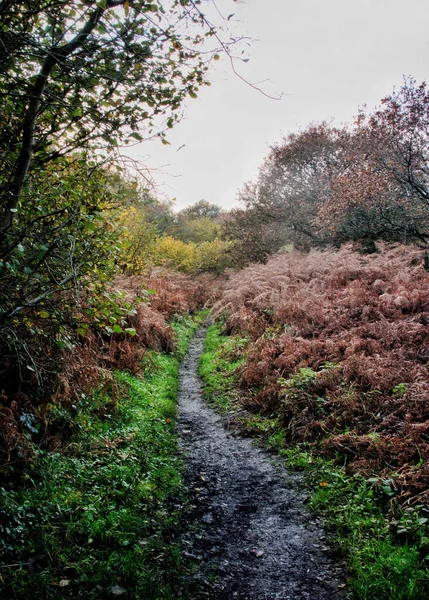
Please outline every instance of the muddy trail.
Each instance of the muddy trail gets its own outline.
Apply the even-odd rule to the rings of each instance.
[[[208,598],[212,600],[276,600],[326,599],[337,600],[345,598],[341,568],[334,560],[325,544],[325,535],[320,524],[304,506],[305,491],[299,475],[290,473],[247,440],[228,431],[220,418],[202,399],[200,382],[197,371],[206,331],[203,326],[197,333],[181,366],[181,385],[179,395],[179,440],[187,465],[187,485],[189,489],[191,520],[201,524],[196,531],[187,531],[182,540],[186,556],[197,565],[187,582],[192,590],[192,600]]]

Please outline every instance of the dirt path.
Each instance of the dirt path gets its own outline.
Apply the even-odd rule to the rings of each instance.
[[[199,358],[202,351],[205,332],[204,327],[197,332],[181,368],[181,386],[179,398],[179,425],[180,443],[188,464],[188,481],[193,515],[202,525],[199,531],[185,534],[183,541],[187,555],[200,566],[192,579],[199,584],[199,592],[194,594],[193,599],[240,600],[298,600],[341,599],[345,597],[341,588],[341,569],[332,559],[325,545],[325,537],[321,526],[303,505],[304,493],[300,477],[287,472],[246,439],[235,437],[225,429],[220,418],[201,399],[201,384],[197,372]]]

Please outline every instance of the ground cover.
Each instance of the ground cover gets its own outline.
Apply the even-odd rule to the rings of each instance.
[[[108,385],[83,397],[71,417],[65,412],[63,416],[72,420],[72,434],[59,453],[39,449],[34,462],[18,468],[14,463],[4,466],[5,484],[0,488],[2,518],[1,531],[2,559],[0,573],[2,598],[103,598],[126,594],[126,598],[176,598],[181,559],[176,537],[179,520],[180,495],[183,491],[175,427],[179,359],[183,357],[188,343],[202,317],[180,317],[172,324],[177,336],[177,353],[146,351],[141,377],[117,371]]]
[[[210,327],[200,369],[209,398],[229,413],[229,422],[260,441],[265,447],[283,456],[289,465],[305,470],[311,491],[309,502],[332,527],[332,542],[347,560],[351,578],[350,586],[355,599],[424,599],[429,594],[427,508],[424,486],[412,487],[413,478],[424,476],[426,463],[426,439],[406,438],[411,428],[424,432],[427,418],[425,408],[426,362],[418,359],[426,352],[424,338],[413,337],[416,331],[426,327],[427,277],[412,252],[394,247],[388,256],[363,257],[346,250],[342,253],[312,253],[308,256],[276,257],[271,265],[255,267],[230,278],[223,297],[214,310],[218,325]],[[339,337],[353,343],[349,352],[346,345],[338,352]],[[404,331],[407,323],[409,334],[394,338],[391,330]],[[415,462],[403,449],[408,447],[419,453]],[[403,307],[394,305],[400,285]],[[385,455],[386,439],[390,442],[391,455]],[[356,370],[346,370],[352,360]],[[411,414],[400,431],[406,413]],[[364,436],[367,444],[357,444]]]
[[[281,421],[288,443],[307,442],[317,447],[319,453],[346,463],[349,473],[381,474],[394,471],[396,499],[403,505],[428,504],[429,491],[429,276],[424,267],[424,255],[418,248],[386,244],[378,254],[362,255],[349,246],[337,251],[312,251],[307,254],[294,253],[275,256],[265,265],[254,265],[230,276],[221,299],[214,307],[213,316],[224,323],[223,332],[250,338],[244,364],[237,379],[242,405],[249,410],[277,416]]]
[[[303,504],[304,494],[301,475],[291,473],[241,435],[234,435],[225,426],[225,420],[204,401],[198,371],[205,335],[203,327],[196,335],[181,366],[181,383],[179,397],[179,437],[186,463],[186,480],[189,497],[190,522],[199,524],[197,530],[189,528],[182,537],[187,557],[194,561],[195,570],[188,573],[186,578],[193,600],[261,600],[288,599],[343,600],[345,587],[343,570],[341,560],[335,559],[325,543],[326,535],[319,521]]]

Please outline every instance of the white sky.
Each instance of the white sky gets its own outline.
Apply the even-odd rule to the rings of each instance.
[[[373,107],[396,86],[401,86],[403,75],[411,75],[419,82],[429,77],[429,3],[425,0],[274,0],[247,0],[238,3],[231,0],[218,0],[217,4],[225,15],[235,13],[234,31],[258,39],[251,44],[248,63],[237,63],[238,70],[249,81],[269,80],[262,86],[268,92],[284,93],[280,101],[270,100],[234,76],[226,60],[217,61],[211,74],[211,87],[202,88],[198,99],[188,101],[184,119],[168,135],[171,146],[164,146],[159,141],[147,142],[133,148],[132,155],[156,170],[154,175],[162,193],[171,198],[176,197],[176,207],[180,209],[203,198],[227,208],[237,205],[236,194],[243,184],[256,176],[258,168],[272,143],[280,139],[282,134],[306,126],[309,122],[334,119],[337,124],[351,120],[363,104]]]

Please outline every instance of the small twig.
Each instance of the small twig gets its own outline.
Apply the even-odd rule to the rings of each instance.
[[[40,555],[35,557],[30,558],[27,562],[15,563],[7,565],[0,565],[0,569],[7,568],[11,568],[27,566],[31,566],[32,564],[36,559],[43,558],[44,555]]]

